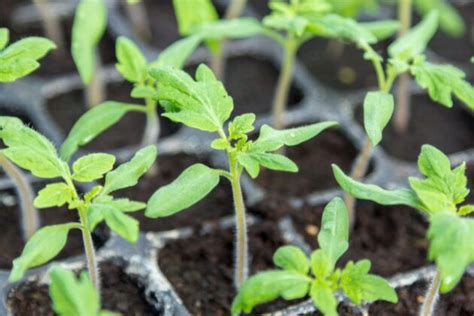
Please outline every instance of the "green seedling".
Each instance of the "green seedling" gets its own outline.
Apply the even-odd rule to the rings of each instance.
[[[48,7],[50,4],[48,0],[33,0],[33,3],[41,19],[43,25],[44,33],[46,37],[52,40],[56,45],[60,54],[65,52],[65,48],[64,35],[62,30],[61,23],[59,18],[52,9]]]
[[[49,289],[49,293],[53,303],[52,306],[54,311],[60,316],[120,316],[120,314],[104,310],[101,310],[100,301],[100,297],[93,284],[87,272],[82,272],[78,279],[74,273],[56,265],[49,270],[50,284]]]
[[[48,52],[56,47],[54,43],[47,39],[39,37],[29,37],[18,41],[8,46],[9,40],[9,31],[5,28],[0,28],[0,82],[12,82],[25,76],[31,73],[41,65],[37,61],[48,53]],[[28,181],[22,171],[13,164],[0,152],[0,165],[7,174],[13,181],[18,194],[21,213],[21,223],[23,238],[26,242],[39,228],[40,224],[39,214],[33,204],[33,192]]]
[[[274,264],[280,269],[261,272],[249,278],[242,286],[232,305],[232,315],[236,316],[243,312],[249,314],[256,305],[272,301],[280,297],[286,300],[302,299],[309,296],[316,307],[326,316],[338,315],[337,311],[338,299],[336,293],[341,290],[353,303],[358,305],[364,302],[372,302],[378,300],[383,300],[394,303],[398,301],[396,293],[386,280],[378,276],[369,273],[372,264],[367,259],[356,262],[350,261],[342,269],[336,267],[338,261],[347,250],[349,246],[349,225],[347,209],[342,199],[336,197],[325,208],[322,217],[321,230],[317,237],[320,248],[312,252],[310,260],[300,248],[293,246],[283,246],[276,251],[273,257]]]
[[[37,231],[28,241],[20,257],[14,260],[9,280],[13,282],[20,280],[28,269],[44,264],[55,257],[64,248],[70,229],[79,229],[82,233],[85,253],[89,272],[97,291],[100,292],[100,281],[91,234],[95,226],[104,221],[111,230],[130,242],[136,242],[138,237],[138,221],[125,214],[145,208],[146,204],[124,198],[115,198],[112,194],[118,190],[136,185],[138,180],[154,162],[157,154],[155,146],[150,146],[142,149],[129,161],[112,170],[115,162],[115,157],[109,154],[99,153],[88,154],[78,159],[70,166],[70,158],[77,148],[71,145],[84,136],[84,128],[88,131],[87,140],[92,138],[91,130],[99,131],[99,127],[93,127],[83,124],[80,129],[75,126],[62,147],[60,156],[52,143],[42,135],[21,123],[18,119],[11,117],[0,117],[0,137],[7,148],[2,150],[4,156],[18,166],[31,172],[34,176],[44,179],[59,179],[40,190],[34,201],[34,207],[41,208],[60,207],[66,204],[69,209],[78,211],[79,222],[75,222],[46,226]],[[75,183],[91,183],[104,178],[104,185],[96,185],[88,193],[80,194]]]
[[[389,60],[385,61],[367,42],[359,42],[358,46],[365,51],[364,57],[372,62],[378,78],[378,91],[368,93],[364,101],[364,126],[367,134],[367,138],[361,150],[351,175],[355,180],[359,180],[363,177],[367,170],[373,148],[379,144],[382,139],[383,130],[387,126],[391,119],[395,108],[393,95],[391,93],[394,81],[402,74],[406,72],[410,73],[421,88],[426,90],[431,99],[444,107],[452,108],[454,96],[473,110],[474,108],[474,87],[465,80],[465,75],[461,70],[446,64],[434,64],[427,61],[424,52],[428,43],[436,31],[438,24],[438,15],[435,11],[428,15],[416,26],[403,36],[399,38],[388,47]],[[345,200],[349,209],[350,221],[354,224],[354,207],[355,201],[352,196],[346,195]]]
[[[438,289],[442,293],[446,293],[452,290],[463,276],[465,270],[474,260],[474,219],[465,217],[474,211],[474,205],[463,205],[466,197],[469,193],[467,186],[466,167],[465,162],[453,169],[447,156],[437,149],[429,145],[424,145],[418,159],[418,167],[424,178],[409,177],[409,188],[389,191],[374,185],[363,184],[345,175],[339,167],[333,165],[333,170],[337,181],[343,190],[357,198],[372,201],[384,205],[406,205],[422,212],[428,216],[430,224],[427,236],[430,243],[428,255],[428,259],[435,262],[437,267],[437,273],[427,293],[420,315],[425,316],[434,315],[434,311]]]
[[[219,20],[218,13],[211,0],[196,0],[191,2],[184,0],[173,0],[177,20],[180,34],[184,36],[192,35],[201,37],[206,44],[213,56],[211,62],[211,66],[214,72],[220,80],[224,80],[225,64],[224,58],[227,40],[232,39],[247,38],[261,33],[262,29],[258,21],[252,18],[239,18],[245,8],[246,0],[231,0],[223,19]]]
[[[246,212],[240,181],[244,169],[252,178],[257,178],[261,167],[288,172],[297,172],[298,168],[295,163],[283,155],[272,153],[285,146],[295,146],[314,137],[326,129],[336,126],[336,122],[327,122],[284,130],[277,130],[267,125],[262,125],[258,138],[254,141],[248,140],[248,134],[254,130],[255,115],[251,113],[240,115],[228,123],[227,132],[223,125],[229,120],[233,107],[233,101],[221,83],[207,66],[201,64],[196,71],[196,81],[184,71],[168,68],[154,68],[149,73],[159,82],[155,99],[165,107],[166,113],[162,115],[174,121],[205,132],[216,133],[219,137],[212,142],[211,147],[216,150],[224,151],[227,155],[229,170],[214,169],[202,164],[195,164],[188,168],[173,182],[155,192],[148,202],[148,206],[145,215],[152,218],[169,216],[186,209],[201,200],[217,186],[221,177],[230,181],[232,188],[236,220],[236,253],[235,286],[239,287],[247,277],[248,256]],[[170,198],[178,195],[181,198]]]
[[[182,68],[189,57],[197,47],[201,41],[200,36],[190,36],[177,41],[161,52],[159,56],[155,61],[148,63],[144,55],[136,44],[124,37],[119,37],[116,43],[116,55],[118,62],[115,66],[124,79],[133,84],[133,89],[130,95],[135,98],[143,99],[146,105],[140,109],[147,115],[147,121],[145,131],[142,140],[142,145],[144,146],[157,143],[160,132],[160,124],[157,109],[157,103],[153,98],[157,84],[157,80],[148,74],[148,68],[153,67],[166,66],[178,68]]]
[[[73,59],[85,88],[86,103],[90,108],[101,103],[105,98],[105,82],[102,76],[100,56],[97,51],[97,47],[106,30],[107,22],[107,9],[103,0],[80,0],[76,9],[72,31],[72,36],[71,51]]]

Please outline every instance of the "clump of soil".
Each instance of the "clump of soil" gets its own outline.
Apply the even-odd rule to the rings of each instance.
[[[419,281],[410,286],[401,288],[397,290],[399,301],[397,304],[393,304],[384,302],[375,302],[370,308],[369,315],[385,315],[389,316],[402,315],[417,315],[425,297],[426,292],[430,284],[425,281]],[[435,311],[434,316],[466,316],[474,314],[474,277],[466,275],[453,291],[439,297],[438,303]]]
[[[127,315],[135,316],[162,315],[161,311],[157,311],[147,302],[144,291],[144,287],[135,276],[126,274],[121,266],[113,262],[106,261],[100,264],[102,293],[101,303],[103,309]],[[34,315],[51,316],[56,315],[52,309],[52,302],[49,296],[48,287],[49,286],[35,282],[26,282],[21,284],[10,292],[8,296],[8,303],[13,315]]]

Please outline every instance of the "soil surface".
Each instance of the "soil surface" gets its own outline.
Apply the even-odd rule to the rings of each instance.
[[[168,217],[153,219],[146,218],[142,211],[129,214],[140,220],[140,229],[143,231],[163,231],[190,226],[199,226],[205,223],[213,223],[218,221],[221,217],[232,215],[233,213],[232,194],[230,185],[226,179],[221,179],[220,183],[208,196],[198,203],[186,210]],[[200,157],[183,154],[175,155],[158,155],[157,162],[158,174],[150,177],[144,176],[135,187],[125,190],[122,194],[134,200],[146,201],[161,187],[172,182],[188,167],[196,163],[202,163],[209,165],[205,157]]]
[[[423,144],[431,144],[447,154],[459,152],[467,149],[474,148],[474,117],[458,103],[454,104],[453,108],[447,108],[433,102],[426,95],[416,95],[411,98],[411,116],[407,132],[400,134],[396,130],[391,122],[384,131],[382,146],[388,153],[397,158],[407,161],[416,161]],[[363,107],[359,106],[356,110],[355,117],[358,122],[362,125],[363,119]]]
[[[398,289],[399,302],[396,304],[381,302],[374,303],[370,308],[369,315],[385,315],[389,316],[408,315],[417,315],[424,300],[424,296],[429,285],[426,281],[419,281],[411,286]],[[474,314],[474,277],[466,275],[453,291],[447,294],[440,296],[434,316],[466,316]]]
[[[105,262],[100,264],[102,287],[102,309],[117,312],[123,315],[132,316],[145,316],[160,315],[161,313],[155,310],[147,301],[145,297],[143,285],[133,276],[126,274],[122,267],[112,262]],[[48,286],[32,282],[21,284],[9,294],[8,301],[10,307],[13,315],[24,316],[24,315],[45,316],[51,316],[56,315],[52,309],[52,303],[48,291]]]
[[[231,229],[217,230],[211,234],[202,236],[196,235],[188,239],[172,242],[160,251],[158,260],[160,267],[179,295],[192,315],[213,315],[218,316],[229,315],[229,309],[232,301],[236,294],[233,287],[234,245],[235,232]],[[250,261],[250,274],[274,268],[272,257],[275,250],[284,244],[281,237],[277,226],[270,223],[264,223],[249,227],[249,252],[252,257]],[[286,305],[272,304],[272,310],[277,310],[288,305],[285,301],[281,303]]]
[[[25,244],[22,237],[22,233],[20,221],[20,211],[18,206],[1,206],[0,209],[0,240],[0,268],[9,270],[12,266],[12,261],[20,255]],[[40,217],[42,226],[52,225],[78,221],[78,216],[76,211],[64,208],[59,208],[43,209],[39,210]],[[83,242],[80,230],[75,229],[70,231],[65,247],[55,259],[61,259],[78,255],[83,254]],[[93,236],[95,247],[97,248],[101,247],[106,242],[108,235],[103,225],[97,227]]]
[[[137,146],[140,144],[144,131],[146,123],[146,114],[139,112],[128,112],[121,120],[99,136],[85,147],[86,149],[99,151],[111,150],[126,147]],[[47,108],[50,114],[65,135],[69,132],[74,124],[87,110],[83,96],[83,90],[74,90],[68,93],[62,94],[47,101]],[[143,102],[139,99],[134,99],[130,97],[130,92],[132,88],[130,84],[124,82],[111,84],[107,88],[107,92],[106,99],[121,102],[128,102],[140,105]],[[173,134],[178,131],[181,125],[172,123],[168,119],[160,117],[161,131],[160,137],[165,137]],[[158,106],[159,114],[162,109]]]
[[[309,141],[294,147],[287,147],[285,154],[297,164],[299,168],[299,173],[291,173],[268,170],[263,170],[256,180],[260,187],[272,194],[284,195],[285,197],[304,196],[319,191],[336,188],[337,184],[332,173],[331,164],[336,164],[346,171],[350,171],[353,162],[357,155],[357,151],[350,141],[339,131],[332,129],[328,129]]]
[[[338,262],[342,266],[350,260],[356,261],[367,258],[371,260],[372,264],[371,272],[388,277],[400,272],[404,272],[427,264],[427,256],[426,251],[428,243],[425,239],[427,225],[416,211],[405,207],[389,207],[381,206],[368,202],[359,202],[357,206],[356,212],[357,219],[354,229],[350,236],[350,244],[348,252]],[[324,206],[317,207],[305,206],[303,209],[292,211],[291,215],[297,230],[304,238],[313,250],[318,247],[316,237],[320,228],[321,218]]]
[[[234,110],[232,114],[234,116],[245,113],[251,112],[257,114],[265,114],[271,112],[273,99],[279,75],[279,69],[266,59],[252,56],[240,56],[227,59],[225,80],[225,86],[229,94],[234,99]],[[298,104],[303,98],[302,92],[293,85],[290,90],[287,104],[290,109]],[[186,71],[194,77],[197,66],[186,67]]]

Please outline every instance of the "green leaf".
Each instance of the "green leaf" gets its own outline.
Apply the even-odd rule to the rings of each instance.
[[[309,266],[308,259],[305,254],[300,248],[294,246],[288,245],[290,246],[283,246],[278,249],[273,256],[273,261],[276,266],[283,269],[287,271],[292,271],[307,275],[309,271]]]
[[[424,16],[434,10],[438,11],[439,17],[439,24],[442,31],[446,33],[451,37],[460,38],[465,34],[466,27],[463,18],[459,12],[448,1],[444,0],[414,0],[415,9]]]
[[[340,285],[346,295],[350,298],[353,303],[358,305],[364,302],[371,302],[379,300],[387,301],[395,304],[398,300],[396,292],[385,279],[378,276],[369,274],[370,267],[371,265],[369,260],[361,260],[354,264],[352,261],[348,262],[341,275]]]
[[[202,164],[194,164],[186,169],[180,176],[171,183],[157,190],[149,200],[145,215],[152,218],[164,217],[169,216],[186,209],[201,200],[211,192],[219,183],[220,177],[216,170],[210,168]]]
[[[117,199],[107,200],[99,199],[98,201],[101,203],[106,204],[122,212],[135,212],[144,209],[146,206],[146,204],[142,202],[138,201],[131,200],[127,198],[119,198]]]
[[[173,0],[173,3],[178,24],[180,35],[189,35],[194,27],[201,24],[210,22],[218,20],[218,16],[217,11],[214,6],[211,0],[195,0],[191,1],[185,0]]]
[[[374,201],[375,202],[382,205],[406,205],[419,210],[425,210],[424,206],[413,191],[405,189],[394,190],[392,191],[385,190],[375,185],[370,185],[355,181],[346,175],[344,173],[338,166],[333,164],[332,166],[334,175],[338,183],[342,189],[358,199]]]
[[[388,93],[380,91],[375,92],[369,92],[366,96],[364,102],[364,126],[368,136],[373,146],[377,146],[382,139],[382,134],[384,129],[389,123],[393,113],[394,107],[394,99],[392,95]]]
[[[30,59],[14,60],[7,61],[3,62],[0,58],[0,82],[12,82],[27,75],[31,73],[38,68],[39,68],[40,64],[36,61]]]
[[[420,54],[424,52],[429,42],[436,32],[438,25],[439,15],[435,12],[431,12],[417,25],[404,35],[399,38],[389,46],[388,50],[390,57],[404,61],[408,61]]]
[[[246,137],[246,135],[254,130],[254,124],[256,117],[256,115],[252,113],[248,113],[239,115],[234,118],[232,122],[230,122],[228,127],[229,135],[229,139],[240,139]]]
[[[94,154],[89,154],[78,159],[73,165],[73,179],[80,182],[90,182],[94,180],[101,179],[103,175],[112,170],[114,164],[116,159],[113,155],[102,153],[92,153]]]
[[[221,20],[210,23],[203,24],[195,26],[192,30],[192,33],[198,35],[207,40],[212,40],[235,39],[246,38],[261,34],[264,32],[264,31],[260,23],[254,18],[243,17],[245,18],[239,18],[228,20]]]
[[[9,30],[6,28],[0,28],[0,50],[1,50],[8,44],[9,40]]]
[[[152,67],[171,67],[175,68],[180,69],[185,65],[188,59],[196,49],[202,40],[201,36],[197,35],[193,35],[179,40],[175,42],[163,50],[159,55],[158,59],[149,66]]]
[[[53,302],[53,308],[55,312],[62,316],[82,316],[86,315],[93,316],[98,315],[100,308],[100,301],[94,286],[86,272],[82,272],[79,279],[76,278],[74,273],[59,266],[53,266],[49,272],[51,282],[49,289],[50,296]]]
[[[20,280],[28,269],[44,264],[56,256],[63,248],[66,242],[69,231],[74,228],[80,228],[80,225],[76,223],[65,223],[67,224],[53,225],[44,227],[37,231],[28,241],[20,257],[13,261],[13,268],[9,277],[9,282],[16,282]]]
[[[321,249],[325,251],[331,263],[332,268],[334,268],[337,261],[347,250],[349,246],[348,239],[349,241],[349,223],[347,207],[342,199],[338,198],[334,198],[325,208],[322,216],[321,229],[318,235],[318,243]]]
[[[463,216],[465,216],[471,214],[473,211],[474,213],[474,205],[464,205],[459,208],[458,215]]]
[[[462,218],[450,213],[440,212],[431,216],[428,237],[430,243],[428,256],[430,261],[435,261],[441,277],[441,282],[440,293],[446,293],[452,290],[463,276],[465,270],[474,260],[474,220],[469,218]]]
[[[337,39],[352,42],[358,45],[372,44],[377,42],[377,38],[367,29],[362,25],[358,23],[354,20],[349,18],[345,18],[334,14],[328,14],[314,21],[317,26],[317,35],[325,37]]]
[[[259,273],[249,278],[241,287],[237,296],[234,300],[232,306],[232,315],[238,315],[243,312],[246,313],[250,313],[255,306],[267,302],[269,302],[279,297],[281,297],[287,300],[291,300],[305,297],[309,290],[311,279],[308,277],[297,272],[289,271],[269,271]]]
[[[14,60],[21,60],[26,59],[35,61],[43,57],[51,50],[56,48],[56,46],[53,42],[48,39],[40,37],[27,37],[16,42],[10,45],[2,51],[0,53],[0,59],[1,63]]]
[[[7,120],[2,126],[2,130],[0,132],[0,136],[7,147],[1,152],[19,166],[30,171],[35,176],[42,178],[53,178],[63,176],[67,167],[57,156],[56,150],[53,144],[47,139],[39,133],[24,125]]]
[[[60,182],[62,183],[58,183],[48,184],[44,189],[40,190],[37,196],[34,201],[34,205],[36,208],[40,208],[59,207],[71,201],[74,193],[71,188],[64,183]]]
[[[321,282],[316,281],[311,284],[310,295],[315,306],[326,316],[338,316],[337,309],[337,305],[338,303],[335,297],[333,292],[329,286]]]
[[[72,36],[71,53],[82,80],[85,84],[89,84],[92,80],[94,75],[96,64],[96,50],[99,42],[106,30],[107,18],[107,10],[103,0],[81,0],[76,9],[72,31]]]
[[[137,106],[125,103],[112,101],[108,101],[94,107],[81,116],[76,122],[69,133],[61,148],[60,153],[61,158],[66,161],[69,161],[78,148],[89,143],[99,135],[120,120],[127,112],[135,110]]]
[[[108,227],[115,232],[120,236],[131,243],[135,243],[138,239],[139,235],[139,222],[135,219],[125,214],[118,210],[111,207],[107,208],[105,206],[102,210],[105,221]]]
[[[451,164],[448,157],[442,152],[433,146],[429,145],[423,145],[419,156],[417,162],[418,167],[420,171],[424,176],[429,177],[444,177],[451,172]]]
[[[257,152],[252,152],[248,153],[242,152],[237,154],[237,158],[240,164],[242,164],[252,178],[256,178],[258,176],[260,169],[260,165],[269,169],[273,170],[289,172],[298,172],[298,168],[296,164],[290,159],[282,155],[278,154],[265,153]]]
[[[334,267],[332,264],[331,259],[324,249],[318,249],[313,252],[310,259],[312,274],[318,279],[323,280],[327,278],[333,273]]]
[[[275,151],[284,146],[295,146],[311,139],[327,129],[338,126],[338,122],[323,122],[305,126],[281,130],[277,130],[267,125],[263,125],[260,130],[260,134],[258,138],[252,146],[252,151],[257,152]]]
[[[422,180],[414,178],[409,179],[410,186],[416,194],[426,207],[427,210],[431,213],[441,211],[447,211],[456,212],[456,204],[450,199],[451,198],[435,185],[433,185],[433,181],[430,179]]]
[[[358,24],[360,25],[374,35],[377,39],[379,41],[387,39],[391,37],[399,30],[400,26],[400,22],[396,20],[386,20],[382,21],[378,21],[361,23]]]
[[[229,118],[233,108],[233,100],[228,94],[221,82],[217,80],[211,70],[202,63],[197,69],[195,82],[186,72],[180,70],[169,68],[155,68],[150,71],[151,75],[159,82],[159,85],[156,97],[157,101],[165,101],[170,102],[179,109],[177,112],[166,112],[163,116],[167,117],[173,121],[182,123],[190,127],[210,132],[216,132],[221,129],[225,121]]]
[[[474,87],[466,81],[464,72],[454,66],[448,65],[438,65],[425,62],[423,58],[418,58],[410,69],[416,80],[419,86],[428,91],[428,93],[431,99],[449,108],[453,106],[453,96],[455,96],[469,107],[474,110]]]
[[[103,190],[101,194],[106,195],[112,192],[129,187],[131,187],[137,184],[140,177],[148,171],[155,161],[157,156],[157,151],[156,146],[150,145],[139,150],[129,162],[124,163],[106,175],[104,186]]]
[[[140,50],[138,46],[126,37],[121,36],[117,39],[116,44],[116,55],[118,62],[116,66],[117,69],[127,81],[135,83],[142,83],[145,81],[147,74],[147,62],[145,57]]]

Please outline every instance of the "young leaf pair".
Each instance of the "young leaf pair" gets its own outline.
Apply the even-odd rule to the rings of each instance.
[[[355,304],[380,300],[396,303],[398,299],[395,291],[386,280],[378,276],[369,274],[371,264],[369,260],[362,260],[355,262],[349,261],[344,268],[336,268],[337,262],[349,247],[349,225],[347,209],[341,198],[335,198],[325,208],[322,217],[321,230],[317,237],[320,248],[312,252],[310,260],[301,249],[294,246],[283,246],[276,251],[273,257],[273,261],[279,270],[261,272],[250,278],[243,284],[232,305],[232,314],[250,313],[256,305],[268,302],[281,297],[287,300],[301,299],[309,296],[317,308],[326,316],[338,315],[337,311],[338,299],[336,292],[340,290]]]
[[[221,83],[207,66],[201,64],[196,71],[196,81],[183,71],[167,67],[152,69],[150,73],[158,82],[158,87],[154,98],[167,110],[162,116],[196,129],[217,134],[218,138],[212,142],[211,147],[226,152],[229,170],[215,169],[198,163],[188,168],[173,182],[155,192],[148,202],[148,206],[145,214],[151,218],[170,216],[191,206],[203,198],[218,185],[221,176],[231,182],[235,209],[237,238],[235,284],[238,288],[247,277],[248,254],[245,206],[240,181],[244,169],[253,178],[257,177],[261,167],[288,172],[298,172],[296,164],[288,158],[274,152],[285,146],[295,146],[314,137],[326,129],[338,125],[334,122],[327,122],[284,130],[276,130],[267,125],[262,126],[259,136],[255,141],[249,140],[248,134],[254,130],[255,115],[250,113],[237,116],[228,123],[227,132],[224,126],[232,115],[233,101]]]
[[[157,154],[155,146],[151,146],[141,149],[129,162],[125,163],[114,169],[115,157],[111,155],[102,153],[92,153],[79,158],[69,167],[70,159],[75,150],[66,150],[71,139],[77,139],[80,135],[76,129],[72,131],[61,150],[67,156],[59,156],[53,144],[41,134],[26,126],[16,118],[8,117],[0,117],[0,137],[7,148],[1,151],[10,161],[22,168],[30,171],[32,175],[44,179],[61,179],[45,186],[38,194],[34,201],[34,205],[39,208],[59,207],[65,205],[77,211],[79,216],[79,222],[73,222],[43,227],[35,233],[27,243],[20,257],[14,260],[13,267],[9,280],[13,282],[20,280],[28,269],[44,264],[55,257],[64,248],[70,229],[80,229],[82,233],[89,272],[97,290],[100,291],[98,271],[96,263],[94,246],[92,242],[91,233],[96,225],[104,221],[114,231],[128,241],[134,242],[138,239],[138,221],[125,214],[145,208],[146,204],[123,198],[115,198],[112,194],[117,191],[135,185],[140,177],[147,171],[154,162]],[[95,186],[88,192],[82,195],[79,191],[75,183],[90,183],[105,178],[103,186],[99,185]]]
[[[441,293],[446,293],[452,290],[462,277],[467,266],[474,262],[474,219],[464,217],[474,211],[474,205],[462,205],[470,191],[467,187],[466,167],[464,163],[453,169],[447,156],[433,146],[424,145],[418,159],[418,167],[420,172],[425,178],[421,179],[413,177],[408,179],[410,188],[390,191],[377,186],[360,183],[345,175],[339,167],[333,166],[334,174],[339,185],[347,192],[356,198],[366,200],[370,200],[383,205],[405,205],[421,211],[428,216],[430,224],[427,237],[430,242],[428,260],[436,262],[437,274],[433,285],[428,293],[427,297],[432,298],[440,288]],[[433,306],[424,306],[427,310],[432,310]],[[428,313],[421,315],[432,315]]]

